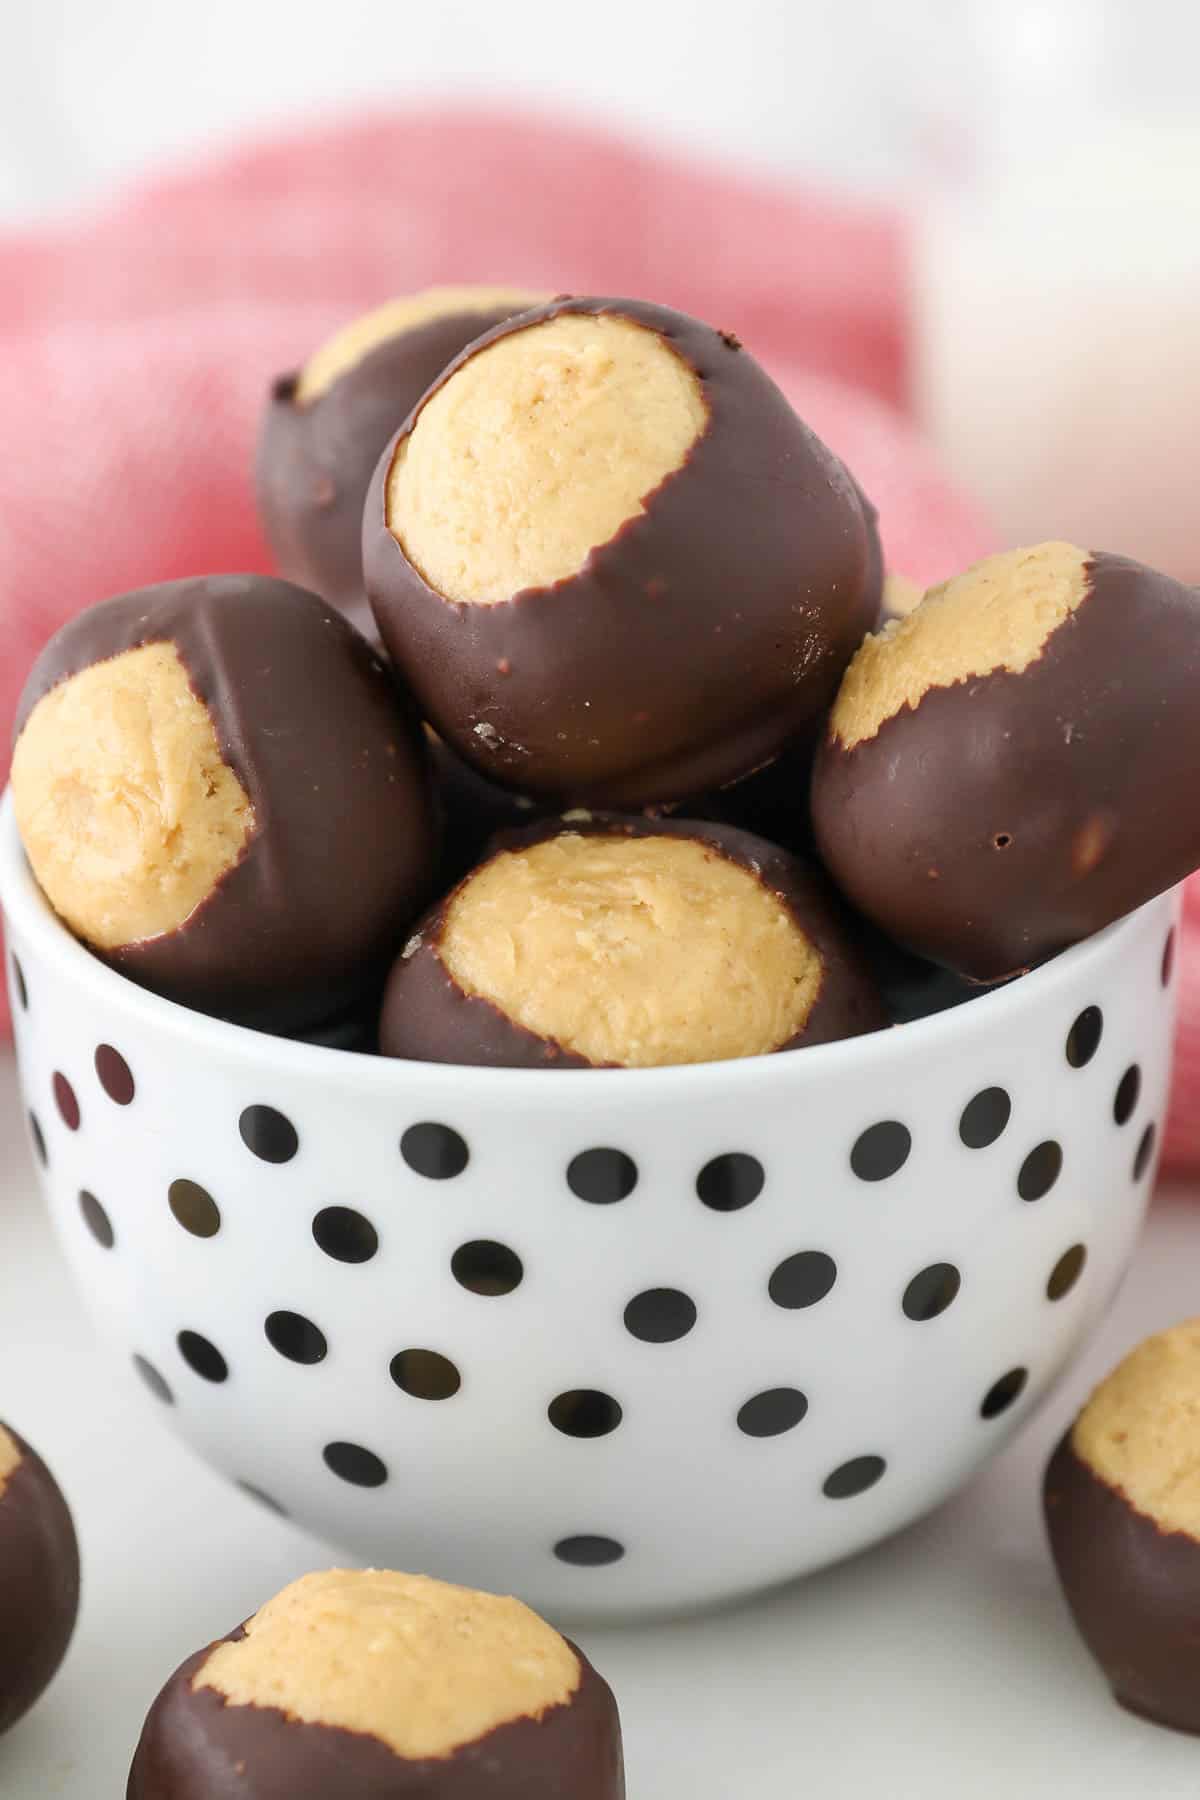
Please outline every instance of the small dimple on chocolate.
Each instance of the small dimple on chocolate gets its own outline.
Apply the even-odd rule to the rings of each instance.
[[[463,1137],[451,1127],[437,1122],[422,1122],[410,1126],[404,1133],[400,1141],[401,1154],[408,1167],[426,1179],[438,1181],[451,1179],[461,1174],[469,1162],[469,1149]]]
[[[993,1419],[1009,1409],[1021,1395],[1028,1381],[1028,1369],[1015,1366],[998,1379],[988,1391],[980,1405],[980,1415],[986,1420]]]
[[[853,1498],[865,1492],[880,1480],[886,1469],[886,1460],[877,1454],[866,1454],[850,1459],[833,1470],[822,1485],[822,1491],[826,1498],[837,1500]]]
[[[301,1365],[314,1365],[323,1361],[328,1353],[328,1341],[323,1331],[312,1321],[303,1315],[290,1310],[278,1310],[269,1314],[264,1324],[264,1333],[271,1346],[285,1359]]]
[[[282,1518],[288,1518],[289,1514],[282,1504],[269,1494],[257,1486],[247,1481],[239,1480],[235,1484],[242,1493],[270,1512]]]
[[[624,1200],[633,1192],[638,1180],[638,1170],[635,1161],[622,1150],[609,1147],[598,1147],[579,1152],[569,1163],[566,1174],[568,1188],[578,1198],[594,1205],[608,1205]]]
[[[894,1176],[906,1162],[911,1150],[911,1135],[904,1123],[894,1120],[885,1120],[869,1127],[859,1135],[850,1153],[850,1165],[853,1172],[861,1181],[878,1182]]]
[[[124,1056],[111,1045],[104,1042],[96,1048],[94,1055],[94,1066],[103,1091],[117,1105],[126,1106],[132,1103],[136,1092],[136,1084],[130,1067]]]
[[[960,1140],[969,1149],[984,1149],[995,1143],[1005,1130],[1011,1117],[1012,1107],[1010,1096],[1004,1088],[994,1085],[978,1092],[964,1107],[958,1126]]]
[[[52,1087],[56,1107],[60,1116],[67,1128],[73,1132],[79,1130],[81,1115],[78,1099],[70,1081],[59,1071],[55,1071],[52,1080]]]
[[[663,1287],[645,1290],[630,1300],[624,1311],[624,1325],[631,1335],[643,1342],[659,1344],[675,1342],[687,1335],[694,1328],[697,1318],[697,1309],[693,1300],[681,1290]]]
[[[699,1172],[696,1182],[696,1191],[702,1203],[711,1210],[724,1213],[740,1210],[758,1198],[765,1184],[765,1172],[759,1160],[746,1152],[727,1152],[710,1159]]]
[[[284,1164],[296,1156],[299,1146],[299,1139],[295,1127],[283,1113],[270,1105],[256,1104],[244,1108],[239,1119],[239,1132],[248,1150],[261,1160],[274,1164]]]
[[[17,957],[14,953],[11,957],[11,966],[15,991],[20,1009],[27,1012],[29,1008],[29,998],[26,980],[22,966]]]
[[[312,1235],[319,1248],[332,1259],[348,1264],[361,1264],[370,1261],[379,1250],[379,1238],[375,1227],[366,1217],[354,1209],[343,1206],[329,1206],[318,1212],[312,1221]]]
[[[808,1410],[808,1399],[800,1390],[789,1387],[778,1387],[758,1393],[742,1405],[737,1415],[737,1426],[743,1434],[756,1438],[767,1438],[781,1435],[791,1430],[803,1420]]]
[[[221,1227],[221,1213],[216,1203],[205,1187],[187,1178],[180,1178],[171,1182],[168,1191],[169,1207],[178,1224],[191,1235],[203,1239],[216,1236]]]
[[[228,1379],[229,1369],[225,1358],[214,1344],[205,1336],[191,1329],[183,1329],[177,1335],[177,1346],[182,1357],[192,1371],[206,1381],[215,1384],[223,1383]]]
[[[1086,1263],[1087,1255],[1086,1245],[1076,1243],[1063,1253],[1056,1263],[1047,1282],[1046,1291],[1047,1298],[1053,1302],[1061,1300],[1075,1287]]]
[[[467,1290],[480,1296],[495,1297],[509,1294],[519,1285],[523,1277],[523,1265],[519,1256],[507,1246],[493,1240],[472,1240],[457,1248],[451,1259],[451,1271],[456,1281]]]
[[[150,1393],[161,1402],[168,1405],[174,1405],[174,1395],[168,1384],[152,1363],[141,1354],[135,1353],[132,1358],[135,1369]]]
[[[78,1195],[78,1201],[84,1222],[95,1241],[104,1249],[111,1250],[115,1243],[115,1233],[110,1219],[106,1210],[94,1194],[87,1190],[81,1190]]]
[[[907,1285],[902,1298],[902,1309],[906,1317],[915,1322],[927,1322],[939,1316],[955,1301],[961,1286],[961,1274],[955,1265],[943,1262],[930,1265],[915,1274]]]
[[[45,1137],[41,1126],[36,1114],[31,1109],[28,1114],[28,1120],[31,1138],[36,1157],[44,1168],[48,1168],[49,1164],[48,1152]]]
[[[1103,1013],[1098,1005],[1089,1005],[1077,1016],[1068,1033],[1065,1050],[1067,1060],[1071,1067],[1078,1069],[1085,1067],[1093,1058],[1099,1046],[1103,1032]]]
[[[620,1561],[626,1553],[624,1546],[614,1539],[598,1534],[579,1534],[562,1538],[554,1545],[554,1555],[560,1562],[577,1567],[604,1567]]]
[[[326,1465],[332,1473],[348,1484],[368,1488],[382,1487],[388,1481],[388,1469],[382,1459],[366,1447],[348,1441],[336,1441],[325,1445],[322,1454]]]
[[[591,1439],[606,1436],[618,1427],[623,1417],[623,1409],[613,1397],[599,1390],[579,1389],[567,1391],[556,1396],[547,1409],[549,1421],[557,1431],[574,1438]]]
[[[452,1361],[440,1353],[424,1348],[411,1348],[400,1352],[391,1359],[390,1375],[396,1386],[412,1397],[428,1401],[441,1401],[451,1398],[458,1393],[462,1385],[460,1372]]]
[[[1128,1123],[1136,1109],[1141,1089],[1141,1073],[1138,1064],[1131,1064],[1124,1073],[1116,1091],[1113,1104],[1113,1115],[1115,1123],[1120,1127]]]
[[[1155,1123],[1149,1123],[1144,1131],[1135,1156],[1132,1173],[1134,1181],[1140,1181],[1146,1173],[1152,1161],[1157,1137],[1157,1129]]]
[[[1176,944],[1176,929],[1172,927],[1165,941],[1162,956],[1160,973],[1161,983],[1164,988],[1170,985],[1174,967]]]
[[[1025,1158],[1018,1173],[1017,1186],[1019,1197],[1026,1202],[1035,1202],[1044,1197],[1058,1180],[1063,1164],[1063,1153],[1060,1145],[1054,1140],[1046,1140],[1035,1146]]]
[[[834,1286],[838,1269],[833,1258],[821,1251],[805,1251],[793,1254],[778,1264],[768,1282],[769,1298],[778,1306],[787,1310],[797,1310],[809,1307],[824,1299]]]

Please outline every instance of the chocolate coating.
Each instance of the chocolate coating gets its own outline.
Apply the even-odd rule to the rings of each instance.
[[[510,307],[444,314],[383,340],[309,404],[296,404],[297,372],[281,376],[272,386],[259,440],[255,476],[260,518],[282,575],[315,592],[348,615],[359,628],[374,636],[374,625],[362,582],[362,521],[364,501],[377,461],[398,427],[441,372],[471,341],[512,315]]]
[[[211,1652],[207,1648],[185,1662],[160,1693],[148,1715],[129,1776],[126,1800],[421,1800],[623,1800],[624,1782],[619,1718],[611,1690],[580,1653],[581,1683],[569,1703],[551,1708],[538,1720],[526,1717],[501,1726],[443,1758],[404,1759],[377,1738],[333,1727],[300,1722],[271,1707],[229,1705],[213,1688],[192,1689],[192,1682]]]
[[[140,985],[197,1010],[277,1032],[299,1031],[339,1016],[371,988],[430,891],[437,850],[432,795],[421,735],[385,665],[356,630],[315,596],[281,581],[255,576],[217,576],[162,584],[99,604],[80,614],[52,639],[34,666],[18,706],[17,737],[40,699],[57,685],[91,665],[149,643],[172,643],[215,728],[222,756],[251,798],[257,827],[239,858],[182,927],[98,954]]]
[[[23,1458],[0,1490],[0,1735],[6,1731],[31,1708],[55,1675],[67,1650],[77,1618],[80,1586],[79,1552],[71,1515],[51,1472],[26,1442],[7,1428]]]
[[[727,825],[680,819],[597,818],[554,820],[497,839],[494,852],[522,849],[568,830],[585,835],[685,838],[709,845],[739,865],[749,868],[782,902],[820,954],[823,967],[822,983],[801,1032],[780,1051],[865,1033],[887,1023],[882,1001],[863,955],[820,874],[773,845]],[[420,946],[397,959],[386,988],[380,1026],[380,1048],[383,1055],[435,1062],[530,1068],[587,1068],[597,1066],[572,1050],[519,1024],[491,1001],[461,989],[437,953],[452,894],[429,912],[414,930]]]
[[[1150,1720],[1185,1732],[1200,1733],[1200,1542],[1185,1532],[1162,1530],[1153,1519],[1135,1509],[1120,1490],[1101,1479],[1076,1452],[1069,1432],[1058,1446],[1047,1468],[1044,1487],[1045,1519],[1058,1576],[1078,1630],[1122,1706]]]
[[[442,854],[437,885],[440,891],[447,891],[482,860],[492,839],[500,832],[521,829],[545,815],[546,805],[488,780],[447,746],[433,731],[425,732],[436,794],[442,813]]]
[[[418,406],[379,463],[368,495],[363,526],[364,573],[381,638],[438,731],[461,755],[494,780],[536,794],[624,808],[670,802],[724,784],[767,762],[829,704],[846,663],[877,615],[878,597],[871,592],[867,527],[854,485],[844,468],[796,416],[781,393],[736,340],[664,307],[617,299],[564,299],[499,327],[464,352],[433,386],[436,393],[467,360],[509,333],[565,313],[620,316],[660,334],[699,376],[710,419],[683,462],[575,575],[488,606],[452,602],[428,587],[385,522],[386,489],[397,448],[421,415]]]
[[[829,732],[817,752],[811,802],[818,850],[832,876],[853,904],[901,944],[974,980],[991,981],[1020,972],[1103,928],[1191,873],[1200,863],[1200,813],[1184,802],[1200,760],[1200,593],[1122,557],[1095,552],[1086,564],[1088,594],[1020,675],[1001,670],[951,686],[930,688],[916,707],[905,707],[849,751]]]

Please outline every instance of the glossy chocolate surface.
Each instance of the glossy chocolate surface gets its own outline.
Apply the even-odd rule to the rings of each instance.
[[[623,1800],[624,1782],[619,1716],[611,1690],[581,1654],[581,1684],[569,1703],[549,1709],[539,1720],[525,1717],[499,1727],[443,1758],[404,1759],[375,1737],[328,1726],[298,1722],[275,1708],[229,1705],[214,1689],[191,1686],[210,1653],[207,1648],[185,1662],[158,1696],[148,1716],[129,1777],[126,1800]]]
[[[53,686],[98,662],[153,641],[173,644],[214,725],[222,754],[252,801],[257,826],[240,859],[179,929],[99,955],[151,990],[204,1012],[275,1031],[298,1031],[341,1015],[377,980],[432,887],[437,844],[430,781],[421,735],[386,666],[347,621],[309,592],[258,576],[219,576],[163,584],[100,604],[79,615],[53,639],[36,663],[19,704],[17,735],[35,705]]]
[[[852,931],[820,874],[766,841],[726,825],[676,819],[598,818],[549,822],[497,839],[496,850],[519,850],[568,830],[586,835],[687,838],[711,846],[752,873],[783,902],[817,950],[823,965],[822,982],[802,1032],[780,1049],[836,1040],[876,1029],[887,1022],[879,992]],[[419,948],[398,958],[386,987],[380,1029],[382,1054],[416,1060],[489,1066],[582,1068],[596,1066],[575,1052],[516,1023],[489,1000],[465,993],[451,977],[437,950],[451,895],[416,926]]]
[[[700,376],[710,419],[682,465],[575,575],[490,606],[450,602],[425,584],[385,522],[386,487],[397,446],[419,417],[419,407],[380,462],[371,485],[363,525],[364,572],[381,637],[441,737],[491,779],[536,795],[621,807],[666,804],[726,783],[767,762],[830,703],[845,665],[876,617],[867,528],[854,482],[735,339],[663,307],[615,299],[565,299],[502,326],[468,349],[434,386],[436,392],[463,362],[525,323],[569,313],[622,316],[659,333]]]
[[[382,341],[308,404],[296,403],[297,373],[282,376],[272,385],[256,458],[256,487],[261,521],[282,576],[314,591],[347,614],[362,631],[375,635],[362,577],[362,520],[364,500],[378,460],[394,433],[445,367],[473,340],[513,314],[508,307],[487,310],[445,314]]]
[[[1101,1667],[1120,1705],[1153,1721],[1185,1732],[1200,1733],[1200,1543],[1186,1533],[1161,1530],[1154,1520],[1134,1508],[1120,1491],[1101,1479],[1075,1451],[1069,1433],[1058,1446],[1047,1469],[1044,1490],[1045,1515],[1052,1552],[1063,1591],[1082,1638]]]
[[[435,792],[442,814],[442,853],[437,884],[439,891],[446,892],[482,860],[492,839],[499,833],[523,828],[544,816],[548,805],[493,783],[468,764],[430,730],[426,734]]]
[[[900,944],[975,980],[991,981],[1020,972],[1101,929],[1191,873],[1200,863],[1200,812],[1186,801],[1200,757],[1200,593],[1128,560],[1098,553],[1089,561],[1089,593],[1021,675],[1002,671],[928,692],[915,709],[906,707],[850,751],[827,735],[817,753],[811,802],[819,854],[850,901]]]
[[[71,1515],[53,1476],[33,1450],[9,1427],[8,1431],[23,1457],[0,1491],[0,1734],[8,1730],[38,1699],[59,1668],[71,1639],[78,1611],[80,1584],[79,1552]]]

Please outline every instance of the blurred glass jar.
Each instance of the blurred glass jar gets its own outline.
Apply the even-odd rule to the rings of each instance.
[[[978,493],[1009,542],[1057,537],[1132,554],[1191,581],[1200,580],[1200,508],[1195,497],[1200,446],[1200,9],[1193,0],[958,0],[929,8],[933,28],[925,44],[895,51],[909,66],[900,84],[925,173],[914,210],[912,285],[914,405],[958,477]]]

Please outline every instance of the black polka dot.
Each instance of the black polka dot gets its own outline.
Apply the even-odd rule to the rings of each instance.
[[[268,1341],[280,1355],[295,1363],[309,1365],[320,1363],[328,1355],[328,1342],[322,1330],[309,1319],[293,1311],[280,1310],[270,1313],[264,1324],[264,1331]]]
[[[205,1380],[214,1383],[222,1383],[228,1378],[229,1370],[225,1358],[212,1342],[201,1334],[185,1329],[179,1333],[176,1340],[181,1355],[192,1371]]]
[[[19,1007],[24,1011],[29,1011],[29,1001],[27,984],[21,963],[14,953],[11,958],[11,964],[13,983]]]
[[[135,1097],[136,1085],[131,1069],[122,1054],[109,1044],[100,1044],[94,1054],[94,1066],[103,1091],[116,1104],[123,1106],[129,1105]]]
[[[584,1534],[565,1537],[554,1545],[554,1555],[560,1562],[579,1567],[600,1567],[610,1565],[621,1560],[625,1554],[624,1546],[610,1537],[592,1534]]]
[[[712,1158],[701,1170],[696,1181],[696,1189],[701,1202],[711,1210],[724,1213],[736,1211],[752,1203],[762,1191],[765,1183],[765,1173],[761,1164],[754,1156],[739,1152],[731,1152]]]
[[[995,1382],[984,1397],[980,1407],[981,1416],[986,1420],[995,1418],[1010,1408],[1023,1392],[1028,1380],[1028,1370],[1022,1367],[1017,1367],[1010,1370]]]
[[[365,1447],[349,1442],[337,1441],[326,1445],[323,1451],[323,1459],[333,1474],[349,1484],[366,1488],[380,1487],[388,1481],[387,1465],[374,1453]]]
[[[72,1131],[78,1131],[81,1120],[80,1106],[75,1092],[69,1080],[60,1072],[56,1071],[52,1079],[52,1089],[57,1110],[65,1125]]]
[[[837,1278],[837,1265],[830,1256],[821,1251],[806,1251],[793,1254],[779,1263],[769,1279],[768,1290],[770,1298],[776,1305],[789,1310],[796,1310],[816,1304],[830,1292]]]
[[[910,1280],[904,1292],[902,1306],[904,1314],[913,1321],[924,1322],[936,1318],[950,1306],[957,1296],[961,1285],[961,1276],[957,1267],[948,1263],[936,1263],[921,1270]]]
[[[290,1120],[280,1111],[267,1105],[253,1105],[244,1109],[239,1118],[239,1132],[247,1148],[257,1157],[269,1163],[280,1164],[290,1161],[297,1153],[299,1146],[298,1135]]]
[[[612,1396],[597,1390],[570,1390],[557,1396],[548,1406],[548,1416],[551,1424],[564,1435],[585,1439],[597,1438],[608,1435],[620,1424],[623,1415],[621,1406]]]
[[[903,1124],[894,1120],[886,1120],[873,1125],[860,1134],[851,1151],[850,1158],[851,1169],[859,1179],[870,1182],[885,1180],[896,1174],[907,1160],[911,1149],[911,1134]]]
[[[379,1248],[378,1233],[370,1221],[354,1209],[341,1206],[323,1208],[315,1217],[312,1224],[312,1234],[319,1248],[332,1259],[349,1264],[361,1264],[373,1259]]]
[[[1132,1064],[1124,1073],[1116,1091],[1113,1104],[1113,1116],[1117,1126],[1123,1126],[1128,1123],[1136,1109],[1141,1089],[1141,1073],[1138,1064]]]
[[[105,1249],[112,1249],[115,1242],[115,1235],[111,1221],[105,1209],[95,1195],[85,1189],[77,1195],[82,1216],[89,1231],[99,1245]]]
[[[763,1391],[745,1402],[738,1412],[737,1427],[747,1436],[758,1438],[775,1437],[792,1429],[803,1420],[808,1410],[808,1400],[801,1391],[786,1386]]]
[[[638,1180],[638,1171],[634,1160],[623,1151],[611,1148],[595,1148],[578,1153],[568,1165],[566,1179],[571,1192],[584,1201],[599,1205],[616,1203],[626,1198],[633,1192]]]
[[[34,1150],[38,1160],[44,1168],[49,1166],[49,1158],[44,1133],[35,1112],[30,1111],[28,1115],[28,1122]]]
[[[469,1156],[467,1144],[458,1132],[443,1124],[423,1121],[408,1128],[400,1140],[401,1153],[405,1162],[416,1173],[430,1180],[444,1180],[456,1177],[467,1167]]]
[[[982,1089],[965,1105],[958,1126],[961,1141],[968,1149],[984,1149],[997,1141],[1009,1123],[1012,1109],[1011,1099],[1006,1090],[997,1086]]]
[[[1064,1252],[1055,1265],[1047,1282],[1046,1292],[1048,1300],[1057,1301],[1065,1297],[1075,1286],[1086,1264],[1087,1250],[1083,1244],[1077,1243]]]
[[[1092,1060],[1099,1046],[1103,1031],[1103,1015],[1099,1006],[1091,1005],[1084,1009],[1075,1020],[1068,1034],[1065,1048],[1067,1061],[1074,1068],[1082,1068]]]
[[[631,1335],[646,1343],[668,1343],[676,1341],[687,1335],[696,1323],[697,1309],[690,1297],[682,1291],[670,1288],[653,1288],[642,1292],[630,1300],[624,1311],[624,1324]]]
[[[145,1357],[135,1353],[132,1359],[136,1371],[152,1395],[164,1404],[174,1405],[174,1395],[168,1384],[155,1367]]]
[[[838,1500],[854,1497],[866,1491],[879,1481],[886,1469],[886,1460],[877,1455],[867,1454],[850,1459],[835,1469],[824,1481],[821,1492],[828,1498]]]
[[[1133,1178],[1135,1182],[1141,1180],[1151,1165],[1155,1148],[1157,1132],[1155,1124],[1151,1123],[1145,1128],[1136,1153],[1133,1166]]]
[[[1052,1140],[1045,1140],[1029,1152],[1020,1168],[1017,1185],[1020,1198],[1027,1202],[1037,1201],[1045,1196],[1055,1184],[1061,1171],[1063,1160],[1063,1153],[1058,1143]]]
[[[1176,947],[1176,932],[1173,927],[1167,937],[1164,946],[1161,963],[1161,983],[1164,988],[1169,985],[1173,973]]]
[[[277,1500],[260,1488],[246,1481],[238,1481],[236,1485],[242,1493],[270,1512],[285,1519],[289,1516],[285,1508]]]
[[[399,1353],[391,1361],[390,1372],[393,1382],[406,1393],[415,1398],[431,1401],[439,1401],[451,1398],[461,1389],[461,1375],[452,1361],[435,1351],[413,1347]]]
[[[493,1297],[510,1294],[520,1283],[524,1272],[520,1257],[506,1245],[490,1240],[474,1240],[461,1246],[455,1251],[451,1260],[452,1273],[461,1286],[478,1295]]]
[[[218,1206],[206,1189],[189,1179],[181,1178],[172,1182],[168,1190],[169,1206],[176,1220],[184,1230],[195,1237],[208,1238],[215,1236],[221,1228],[221,1216]]]

